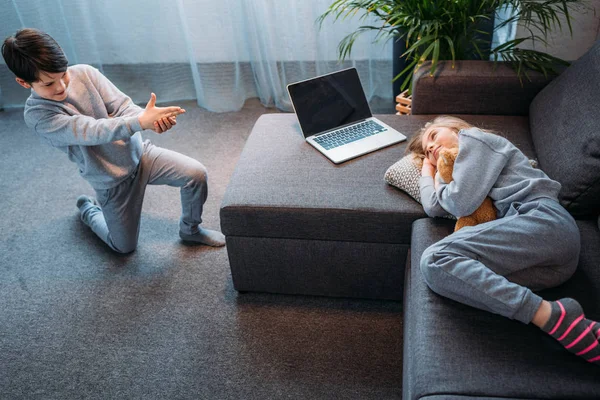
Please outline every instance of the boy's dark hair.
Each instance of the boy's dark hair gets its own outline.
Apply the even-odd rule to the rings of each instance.
[[[55,73],[67,71],[68,61],[63,51],[56,41],[49,35],[39,30],[30,28],[26,28],[17,31],[15,35],[6,38],[2,46],[2,55],[9,69],[18,77],[29,83],[38,81],[40,71]]]

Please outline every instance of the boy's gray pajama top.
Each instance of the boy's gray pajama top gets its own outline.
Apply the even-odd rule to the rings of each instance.
[[[179,227],[185,234],[193,234],[201,222],[202,208],[207,196],[206,170],[202,164],[193,159],[172,151],[154,146],[148,141],[143,142],[138,115],[143,111],[95,68],[88,65],[76,65],[68,68],[70,79],[66,100],[59,102],[42,98],[33,91],[27,101],[24,112],[25,122],[43,141],[67,154],[70,160],[77,164],[81,176],[88,181],[95,190],[102,210],[91,214],[88,221],[93,231],[113,249],[120,252],[133,251],[137,243],[143,198],[146,184],[164,184],[181,188],[182,214]]]
[[[523,153],[507,140],[499,136],[472,128],[458,132],[459,153],[455,162],[452,182],[445,184],[437,174],[438,188],[434,189],[434,177],[421,177],[420,184],[422,202],[427,215],[434,217],[449,213],[458,217],[472,214],[489,195],[497,210],[497,220],[471,227],[465,227],[426,249],[421,260],[421,270],[430,288],[441,295],[471,306],[529,324],[543,299],[531,291],[557,286],[566,281],[574,272],[578,262],[580,246],[579,231],[572,216],[559,204],[557,197],[561,186],[540,170],[532,167]]]

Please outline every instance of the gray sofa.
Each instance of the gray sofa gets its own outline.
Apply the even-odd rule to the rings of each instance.
[[[294,114],[271,114],[260,117],[250,135],[221,204],[221,228],[225,234],[234,287],[241,292],[249,291],[404,300],[404,346],[403,390],[405,399],[532,398],[566,399],[573,398],[600,398],[600,370],[567,352],[538,329],[462,305],[436,295],[426,285],[419,271],[419,260],[425,248],[452,232],[453,221],[427,218],[420,205],[404,193],[382,181],[387,168],[404,155],[404,143],[335,166],[303,141]],[[548,299],[570,296],[580,300],[589,317],[600,321],[600,233],[598,225],[600,206],[600,41],[583,57],[551,82],[538,73],[521,85],[512,70],[504,65],[494,69],[488,62],[458,62],[455,69],[442,65],[435,79],[424,72],[417,74],[413,88],[413,116],[380,115],[380,119],[409,136],[437,114],[455,114],[478,126],[500,131],[529,157],[537,159],[541,168],[563,184],[560,201],[576,216],[583,242],[578,272],[565,285],[542,293]]]
[[[591,50],[540,91],[544,78],[538,74],[521,89],[508,90],[515,75],[507,69],[496,75],[477,62],[461,62],[455,70],[446,67],[435,80],[421,71],[415,82],[413,108],[414,114],[452,114],[499,113],[509,114],[502,129],[526,154],[537,159],[540,168],[563,185],[560,195],[561,202],[576,218],[581,234],[581,254],[577,272],[566,284],[540,293],[548,300],[569,296],[580,301],[589,318],[600,321],[600,238],[598,215],[600,211],[600,40]],[[468,307],[436,295],[425,284],[419,269],[421,255],[427,247],[452,232],[452,222],[427,218],[413,223],[410,262],[406,268],[404,299],[404,351],[403,390],[405,399],[503,398],[586,399],[600,398],[600,368],[590,365],[565,351],[559,344],[536,328]],[[529,130],[513,130],[515,121],[524,122],[513,115],[527,114]],[[458,93],[457,99],[447,93]]]

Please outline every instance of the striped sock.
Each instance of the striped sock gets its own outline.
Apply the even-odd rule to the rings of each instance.
[[[565,298],[560,300],[550,302],[552,309],[550,318],[542,329],[560,342],[569,351],[591,363],[600,366],[600,323],[592,320],[586,319],[581,306],[576,300],[569,298]]]

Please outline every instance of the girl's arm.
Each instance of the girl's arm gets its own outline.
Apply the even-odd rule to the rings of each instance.
[[[434,178],[422,176],[420,179],[420,184],[421,200],[424,210],[428,216],[433,217],[441,217],[445,216],[450,213],[444,209],[442,205],[439,201],[434,187]]]
[[[437,198],[441,206],[454,216],[459,217],[471,215],[482,203],[491,190],[508,161],[508,155],[501,151],[507,148],[500,146],[492,147],[487,143],[481,140],[468,131],[461,131],[459,142],[459,153],[455,161],[453,172],[453,181],[448,184],[441,183],[436,190]]]
[[[427,215],[431,217],[441,217],[447,215],[448,213],[442,206],[438,200],[436,192],[435,177],[435,167],[430,163],[428,159],[424,159],[421,173],[422,175],[419,182],[420,186],[421,201]]]

